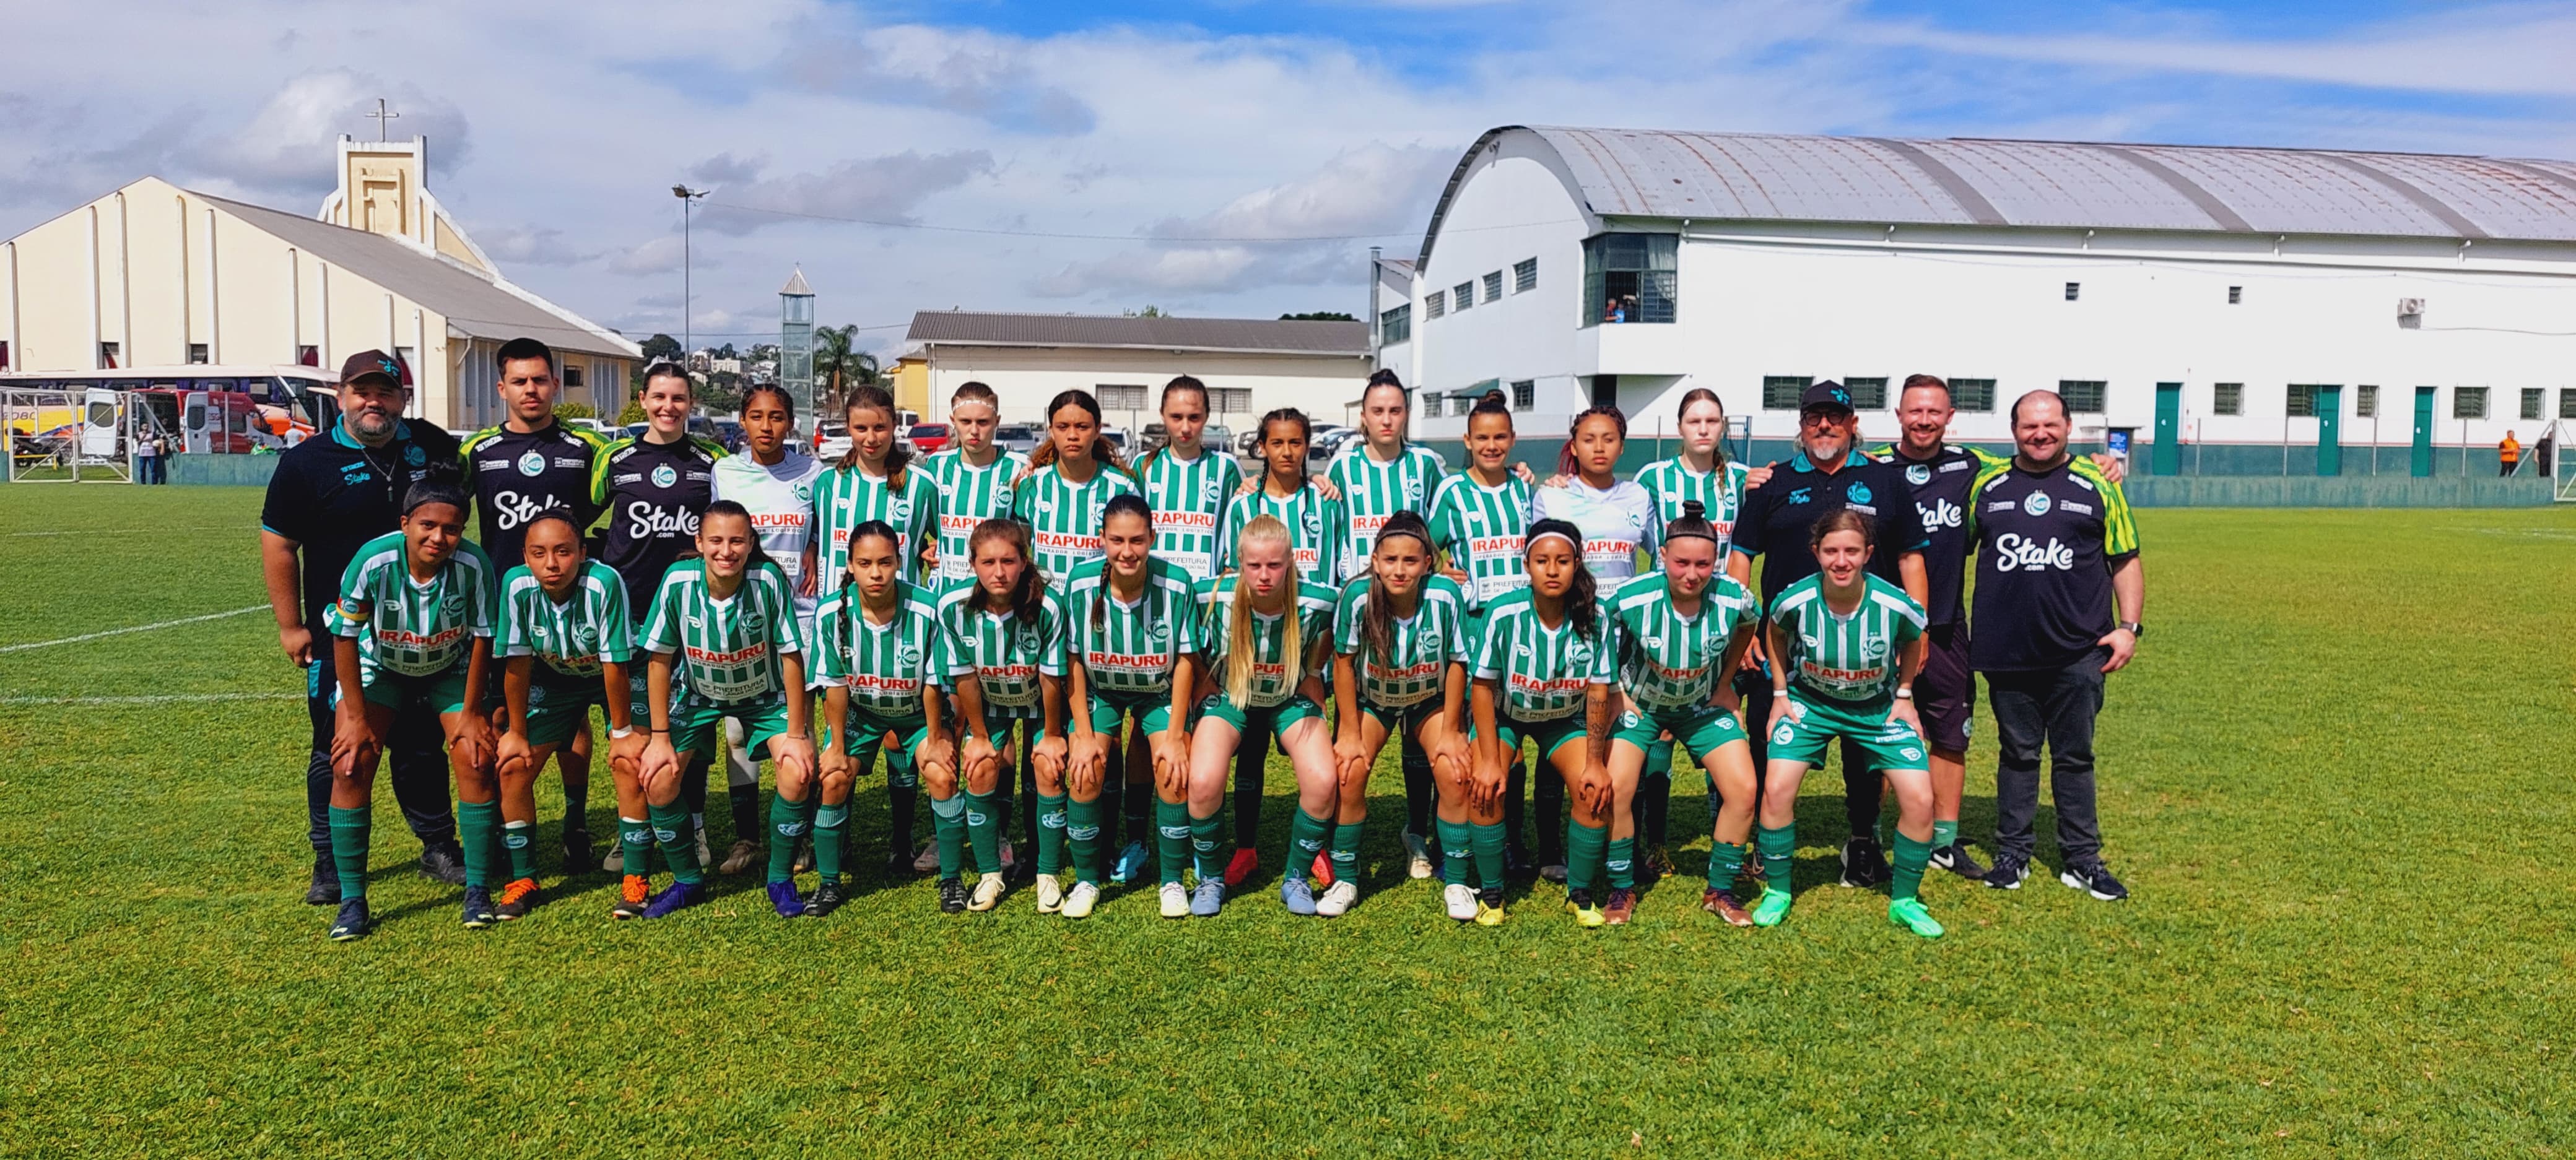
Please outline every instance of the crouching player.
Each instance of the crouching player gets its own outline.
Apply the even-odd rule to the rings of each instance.
[[[1592,574],[1584,565],[1574,523],[1542,518],[1529,526],[1523,557],[1528,585],[1489,605],[1476,653],[1472,707],[1480,793],[1500,788],[1508,766],[1518,761],[1523,738],[1535,741],[1540,761],[1564,780],[1574,807],[1568,840],[1567,907],[1583,927],[1626,921],[1633,909],[1634,835],[1612,848],[1612,820],[1626,821],[1627,794],[1615,793],[1608,763],[1618,704],[1614,633],[1598,604]],[[1486,878],[1477,920],[1487,926],[1502,921],[1499,835],[1484,829],[1478,863]],[[1596,874],[1606,869],[1612,885],[1607,911],[1591,896]],[[1481,821],[1499,821],[1499,802],[1481,812]]]
[[[362,937],[371,927],[366,891],[372,785],[385,740],[401,716],[434,714],[442,730],[457,790],[466,875],[463,924],[478,929],[498,920],[486,883],[497,812],[493,765],[494,743],[483,695],[495,623],[495,577],[481,549],[462,541],[467,501],[462,492],[444,484],[421,484],[407,491],[398,530],[373,539],[357,550],[341,580],[341,598],[330,617],[338,685],[329,822],[333,862],[342,887],[342,902],[329,934],[337,942]]]
[[[1196,591],[1190,575],[1178,564],[1150,555],[1156,536],[1152,510],[1142,496],[1122,493],[1107,502],[1100,530],[1105,556],[1075,566],[1070,586],[1069,803],[1066,837],[1077,880],[1062,909],[1066,918],[1087,918],[1098,900],[1102,867],[1098,842],[1104,811],[1101,797],[1110,763],[1126,761],[1142,739],[1156,790],[1161,912],[1166,919],[1188,917],[1190,904],[1181,880],[1190,833],[1186,815],[1190,692],[1195,679]]]
[[[1337,605],[1334,682],[1339,727],[1335,750],[1339,778],[1338,819],[1330,845],[1332,882],[1317,904],[1317,913],[1328,918],[1346,913],[1357,899],[1357,856],[1367,812],[1366,785],[1379,752],[1391,737],[1412,741],[1429,756],[1445,851],[1458,855],[1467,850],[1465,789],[1470,771],[1464,719],[1467,678],[1466,599],[1454,581],[1437,573],[1429,528],[1415,512],[1398,509],[1378,527],[1365,573],[1346,584]],[[1465,857],[1448,858],[1444,903],[1452,919],[1475,918],[1476,898],[1464,883]]]
[[[932,789],[942,880],[955,878],[964,836],[964,802],[958,799],[937,684],[925,675],[943,672],[946,664],[937,609],[928,593],[901,579],[910,569],[909,540],[889,523],[871,519],[855,525],[846,542],[847,568],[818,606],[814,648],[817,681],[823,683],[820,803],[813,815],[813,851],[820,883],[805,905],[807,914],[820,918],[842,905],[841,867],[853,782],[873,765],[878,749],[884,749],[889,787],[915,788],[934,757],[941,783]],[[792,873],[792,848],[785,861],[773,845],[769,874],[772,882],[787,881]],[[898,806],[889,828],[905,825]]]
[[[503,841],[510,867],[510,881],[502,888],[496,912],[503,921],[525,917],[538,893],[530,835],[535,816],[534,783],[548,761],[586,730],[592,704],[603,707],[610,726],[610,766],[627,771],[617,777],[619,815],[636,831],[645,826],[642,796],[632,773],[647,741],[631,724],[627,669],[633,648],[622,579],[608,566],[588,558],[578,529],[567,509],[549,509],[524,524],[524,564],[513,568],[502,578],[497,654],[506,659],[502,679],[506,729],[496,745]],[[641,904],[641,850],[626,879],[628,899]]]

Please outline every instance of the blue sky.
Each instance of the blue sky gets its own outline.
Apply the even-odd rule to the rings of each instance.
[[[1150,304],[1201,316],[1361,307],[1364,241],[1207,243],[1172,239],[1375,235],[1401,253],[1459,153],[1484,127],[1521,122],[1756,131],[2032,137],[2576,156],[2576,2],[2029,5],[1982,0],[1650,0],[1582,5],[1513,0],[1072,4],[1001,0],[860,4],[823,0],[384,1],[361,10],[280,0],[242,0],[136,22],[113,53],[26,53],[0,83],[0,235],[15,232],[144,174],[306,213],[327,189],[333,135],[373,133],[362,112],[383,95],[432,141],[436,191],[513,278],[595,319],[637,334],[680,329],[676,180],[715,188],[695,235],[697,331],[744,339],[774,330],[776,286],[802,263],[826,322],[860,322],[888,350],[915,309],[1117,310]],[[19,44],[84,43],[95,21],[76,0],[23,0],[12,8]],[[988,232],[866,226],[856,219]]]

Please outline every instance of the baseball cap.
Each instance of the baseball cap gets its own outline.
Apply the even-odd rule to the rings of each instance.
[[[351,356],[342,365],[339,381],[342,385],[352,385],[365,378],[377,378],[397,387],[406,386],[406,375],[403,367],[396,359],[381,350],[371,349]]]
[[[1841,384],[1832,380],[1824,380],[1809,386],[1801,396],[1800,412],[1817,409],[1828,409],[1850,412],[1854,410],[1849,391]]]

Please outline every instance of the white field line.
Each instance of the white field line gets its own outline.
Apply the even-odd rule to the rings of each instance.
[[[209,693],[114,696],[0,696],[0,704],[33,706],[42,705],[84,706],[89,705],[133,705],[265,700],[302,700],[299,694],[275,692],[215,692]]]
[[[93,529],[26,531],[4,534],[8,538],[65,536],[78,535],[101,536],[155,534],[173,532],[227,530],[235,529],[238,525],[214,525],[208,526],[113,529]]]
[[[155,623],[90,633],[51,640],[0,646],[0,654],[81,642],[117,635],[149,631],[193,623],[222,619],[268,609],[269,605],[264,603],[223,612],[212,613]]]

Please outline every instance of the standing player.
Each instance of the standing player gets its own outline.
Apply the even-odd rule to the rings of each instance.
[[[1333,688],[1337,711],[1338,814],[1331,844],[1331,881],[1317,911],[1328,918],[1345,913],[1357,898],[1357,855],[1367,811],[1366,784],[1378,754],[1390,737],[1413,739],[1431,759],[1435,778],[1463,788],[1469,771],[1464,728],[1467,647],[1465,598],[1453,581],[1437,574],[1430,533],[1419,515],[1401,509],[1380,525],[1373,540],[1370,572],[1345,585],[1334,615],[1336,630]],[[1468,849],[1464,841],[1448,850],[1457,877],[1443,893],[1452,918],[1474,918],[1474,896],[1462,884]],[[1447,811],[1465,823],[1462,792]]]
[[[1201,439],[1209,413],[1209,394],[1202,381],[1184,374],[1168,382],[1158,403],[1168,442],[1139,458],[1134,469],[1154,516],[1153,557],[1175,564],[1195,583],[1214,577],[1219,567],[1220,528],[1227,503],[1242,483],[1242,471],[1230,449],[1203,447]],[[1124,768],[1123,819],[1128,839],[1111,877],[1124,884],[1142,872],[1148,833],[1147,805],[1155,789],[1133,774],[1148,767],[1141,752],[1131,747],[1126,766],[1111,766],[1110,781],[1115,786]],[[1173,868],[1163,868],[1168,883]]]
[[[2104,901],[2126,899],[2127,890],[2101,862],[2092,742],[2107,675],[2127,665],[2143,632],[2144,580],[2136,528],[2122,488],[2094,464],[2067,454],[2068,414],[2062,397],[2044,389],[2021,396],[2011,410],[2017,453],[2011,461],[1982,467],[1969,495],[1970,538],[1978,553],[1970,665],[1985,678],[1999,733],[1996,862],[1985,880],[1990,887],[2017,889],[2032,858],[2041,746],[2049,750],[2063,883]]]
[[[1615,893],[1632,882],[1633,862],[1608,859],[1607,842],[1616,797],[1608,767],[1618,705],[1614,631],[1596,601],[1595,581],[1582,563],[1577,528],[1562,520],[1541,520],[1530,525],[1523,555],[1529,585],[1506,595],[1488,608],[1474,664],[1473,725],[1480,783],[1490,785],[1507,763],[1518,762],[1523,739],[1534,741],[1539,759],[1568,785],[1575,808],[1566,874],[1568,907],[1581,926],[1599,926],[1610,920],[1590,893],[1595,874],[1610,860],[1614,910],[1623,923],[1633,906],[1632,895]],[[1502,894],[1488,869],[1477,921],[1489,925],[1502,921]]]
[[[858,524],[872,520],[888,523],[903,539],[907,583],[924,583],[941,528],[942,484],[932,471],[910,469],[911,449],[896,431],[897,410],[889,393],[873,384],[852,387],[844,410],[850,449],[817,483],[815,503],[820,576],[837,578],[845,572],[849,536]],[[992,451],[988,424],[984,450]]]
[[[944,639],[932,594],[901,579],[907,570],[910,540],[889,524],[869,520],[852,529],[846,544],[847,571],[825,596],[818,611],[815,636],[816,680],[825,690],[821,720],[824,743],[817,754],[822,789],[812,831],[819,884],[806,903],[808,913],[819,918],[842,906],[842,848],[853,782],[868,771],[880,747],[885,753],[890,786],[917,783],[922,773],[935,773],[932,810],[943,896],[964,894],[954,887],[963,849],[965,803],[957,798],[953,754],[935,674],[945,671]]]
[[[1465,442],[1470,464],[1465,472],[1445,477],[1433,497],[1428,522],[1446,562],[1443,573],[1462,586],[1472,610],[1469,640],[1481,641],[1485,613],[1497,600],[1527,585],[1522,556],[1532,485],[1506,466],[1517,439],[1506,401],[1496,394],[1479,401],[1468,416]],[[1523,829],[1528,765],[1514,756],[1502,795],[1507,866],[1511,873],[1525,873],[1530,862]],[[1546,777],[1538,785],[1541,858],[1549,865],[1562,865],[1563,782]]]
[[[1141,496],[1123,495],[1111,499],[1101,528],[1105,557],[1076,566],[1067,607],[1070,641],[1068,815],[1066,834],[1078,880],[1063,909],[1068,918],[1087,917],[1100,894],[1099,838],[1106,773],[1141,748],[1150,758],[1145,771],[1128,771],[1129,779],[1149,792],[1161,787],[1161,908],[1164,918],[1187,917],[1190,903],[1181,883],[1188,829],[1184,803],[1188,764],[1189,700],[1195,680],[1196,592],[1190,577],[1177,565],[1151,554],[1156,535],[1152,513]],[[1122,725],[1132,725],[1122,745]]]
[[[1785,587],[1766,615],[1773,695],[1765,726],[1770,742],[1758,848],[1766,867],[1766,885],[1752,919],[1766,928],[1783,922],[1792,904],[1791,861],[1795,851],[1796,797],[1805,770],[1822,761],[1829,741],[1839,737],[1865,754],[1852,768],[1883,771],[1897,793],[1900,808],[1888,918],[1925,938],[1939,938],[1944,932],[1918,899],[1932,837],[1930,779],[1911,689],[1921,652],[1913,646],[1926,620],[1921,605],[1895,586],[1865,570],[1873,548],[1873,521],[1848,507],[1817,518],[1810,532],[1810,549],[1820,570]]]
[[[777,384],[758,384],[745,391],[739,413],[744,435],[744,454],[726,456],[714,464],[713,498],[739,503],[749,512],[764,558],[781,571],[793,596],[800,639],[812,640],[818,575],[839,575],[818,572],[815,508],[821,465],[795,445],[793,399]],[[758,786],[758,770],[747,754],[744,723],[728,718],[724,725],[728,786]],[[764,849],[762,844],[738,837],[717,869],[733,876],[747,871]],[[795,688],[786,695],[803,698],[807,691]]]
[[[959,736],[957,766],[967,785],[966,821],[980,877],[971,896],[950,897],[954,879],[942,879],[942,910],[992,910],[1005,888],[999,846],[1001,823],[992,803],[998,786],[1009,782],[1013,763],[1012,726],[1020,727],[1017,760],[1028,799],[1041,914],[1061,907],[1062,788],[1067,749],[1064,733],[1065,616],[1063,603],[1032,563],[1027,526],[1012,519],[993,519],[980,526],[968,542],[976,573],[975,583],[949,590],[938,604],[948,668],[946,686],[954,705]],[[1041,798],[1041,786],[1055,791]]]
[[[371,789],[378,756],[398,717],[434,718],[447,740],[448,763],[455,776],[466,874],[462,921],[470,929],[498,921],[486,881],[489,853],[497,837],[492,733],[484,698],[495,620],[495,578],[481,550],[463,541],[467,501],[462,491],[440,483],[422,483],[406,492],[400,528],[363,544],[344,571],[340,600],[332,619],[338,685],[329,837],[343,900],[329,936],[337,942],[362,937],[372,926],[365,895],[371,820]]]
[[[922,466],[939,491],[934,578],[925,585],[934,597],[953,588],[972,584],[975,574],[968,545],[973,532],[985,521],[1012,515],[1015,485],[1028,467],[1027,457],[1000,448],[993,442],[998,424],[998,398],[991,386],[975,380],[962,384],[951,397],[949,421],[957,437],[952,445],[929,457]],[[926,873],[938,869],[937,851],[926,843],[912,862],[915,873]],[[1001,832],[1007,836],[1012,787],[1007,784],[1000,787],[995,803],[1001,812]],[[1006,837],[999,852],[1006,867],[1015,865],[1014,852]]]
[[[534,904],[537,889],[527,831],[535,819],[534,781],[550,757],[562,761],[572,739],[586,733],[591,705],[600,704],[609,721],[613,770],[634,767],[648,740],[631,726],[627,667],[632,655],[632,623],[625,606],[623,583],[614,571],[588,557],[573,515],[563,508],[540,511],[521,526],[524,563],[503,574],[495,654],[503,659],[504,734],[498,739],[496,768],[500,783],[504,842],[513,872],[498,901],[497,915],[506,921],[524,916]],[[639,787],[631,776],[616,779],[621,838],[637,871],[644,867],[650,836]],[[629,875],[622,896],[627,906],[644,903],[641,876]],[[586,866],[577,861],[566,866],[567,875]]]
[[[1067,589],[1075,565],[1101,557],[1100,522],[1109,500],[1119,494],[1139,494],[1139,485],[1120,460],[1116,449],[1101,433],[1101,410],[1091,393],[1071,389],[1056,396],[1048,405],[1048,433],[1014,492],[1012,515],[1032,530],[1036,566],[1048,587],[1061,597]]]
[[[1616,407],[1599,404],[1575,416],[1561,454],[1556,478],[1532,493],[1530,519],[1558,519],[1572,524],[1581,530],[1583,561],[1598,582],[1614,585],[1636,575],[1638,552],[1655,550],[1655,499],[1637,482],[1619,480],[1615,470],[1625,447],[1626,419]]]

